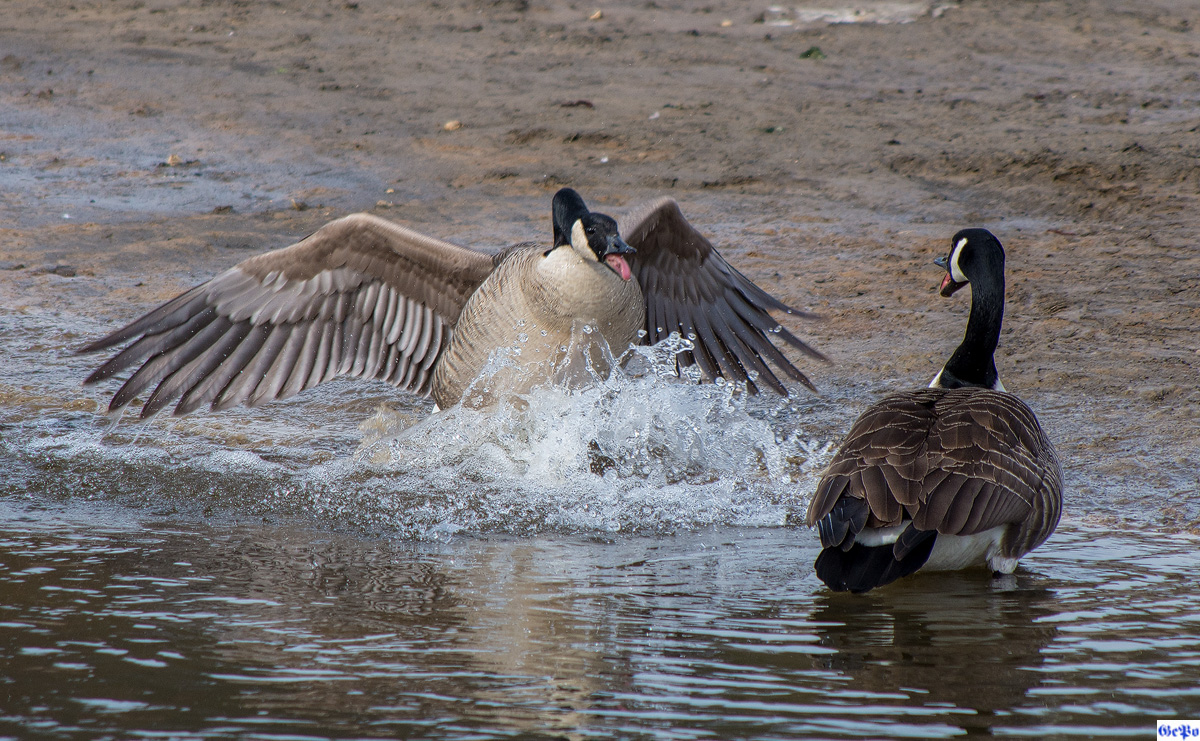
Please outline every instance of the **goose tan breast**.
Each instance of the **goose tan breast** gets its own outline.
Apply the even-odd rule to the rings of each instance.
[[[433,383],[433,397],[442,409],[457,403],[470,383],[478,377],[496,348],[510,349],[514,368],[497,373],[486,383],[491,393],[502,389],[520,394],[545,378],[562,353],[561,348],[569,344],[573,324],[579,319],[598,329],[616,356],[637,339],[637,332],[644,325],[645,309],[641,291],[635,280],[623,281],[608,266],[581,258],[569,248],[555,249],[547,257],[539,247],[517,252],[501,263],[464,305],[449,346],[436,366]],[[590,354],[601,374],[609,371],[599,354]]]

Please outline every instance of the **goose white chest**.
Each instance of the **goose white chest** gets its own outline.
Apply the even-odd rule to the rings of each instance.
[[[486,395],[481,395],[480,404],[500,389],[519,394],[546,377],[545,366],[558,364],[571,340],[572,328],[579,321],[594,327],[618,356],[634,340],[644,321],[645,308],[642,293],[635,280],[623,281],[613,270],[596,261],[588,261],[567,247],[553,250],[547,255],[539,248],[531,248],[515,253],[503,262],[466,303],[445,356],[437,363],[433,395],[441,408],[457,403],[471,382],[479,376],[496,348],[520,355],[519,368],[501,370],[490,379]],[[589,354],[594,369],[603,375],[610,371],[602,352]]]

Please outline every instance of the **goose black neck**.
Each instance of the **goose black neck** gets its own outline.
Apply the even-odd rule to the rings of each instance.
[[[571,229],[574,223],[589,212],[581,196],[571,188],[562,188],[555,195],[552,201],[552,217],[555,247],[571,243]]]
[[[1005,286],[1003,256],[988,261],[982,275],[970,276],[972,299],[971,309],[964,338],[944,367],[939,385],[949,388],[969,386],[973,387],[996,388],[998,376],[993,354],[997,348],[1003,319]]]

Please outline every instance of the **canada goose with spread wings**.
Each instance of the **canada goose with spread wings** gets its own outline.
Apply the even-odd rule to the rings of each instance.
[[[697,364],[705,381],[719,377],[788,393],[771,367],[812,389],[809,379],[773,344],[777,338],[815,359],[824,357],[772,319],[771,310],[809,317],[775,299],[733,268],[683,216],[675,200],[664,198],[636,207],[619,221],[589,210],[576,192],[564,187],[552,199],[554,245],[519,244],[491,255],[429,237],[363,212],[338,219],[291,246],[252,257],[78,351],[87,353],[125,346],[85,380],[87,385],[135,369],[109,403],[109,412],[120,410],[150,389],[139,416],[145,419],[173,403],[176,416],[206,407],[216,410],[286,398],[339,375],[380,379],[417,394],[431,395],[442,409],[457,402],[495,349],[520,345],[522,367],[552,360],[578,320],[593,324],[616,353],[633,343],[656,343],[674,331],[693,339],[694,349],[677,357],[680,364]]]
[[[857,419],[819,483],[806,515],[807,524],[817,527],[823,549],[815,564],[817,576],[835,591],[864,592],[920,570],[948,570],[984,565],[998,573],[1012,573],[1021,557],[1043,543],[1056,528],[1062,508],[1062,472],[1054,450],[1029,407],[1002,388],[994,361],[1004,310],[1004,251],[998,240],[985,229],[968,229],[955,234],[949,255],[935,262],[947,271],[939,292],[947,297],[969,282],[972,286],[972,305],[964,339],[928,388],[893,394],[870,407]]]

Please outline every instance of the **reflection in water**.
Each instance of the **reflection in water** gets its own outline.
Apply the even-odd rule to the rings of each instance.
[[[1199,558],[1193,539],[1104,534],[1068,526],[1014,578],[996,583],[983,574],[932,574],[862,596],[829,593],[809,573],[817,545],[811,533],[781,528],[728,528],[662,537],[462,537],[435,543],[369,537],[287,524],[222,523],[188,518],[148,521],[142,511],[75,502],[64,505],[7,497],[0,500],[0,656],[0,735],[74,737],[164,735],[197,738],[334,736],[468,738],[554,733],[568,738],[713,737],[795,738],[1111,735],[1148,732],[1155,717],[1195,717],[1200,708],[1194,668],[1200,660],[1200,600],[1190,591]]]
[[[915,701],[926,707],[945,706],[943,735],[956,735],[960,730],[980,734],[997,725],[998,716],[1021,704],[1030,685],[1031,670],[1040,666],[1042,653],[1055,637],[1056,628],[1043,621],[1054,612],[1054,593],[1038,584],[1041,580],[1028,574],[993,581],[986,572],[930,573],[911,583],[857,599],[824,591],[817,596],[813,619],[822,626],[820,645],[834,650],[820,657],[818,665],[849,679],[844,689],[862,692],[866,696],[892,696]],[[875,730],[882,734],[888,732],[884,724]]]

